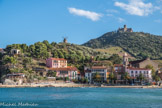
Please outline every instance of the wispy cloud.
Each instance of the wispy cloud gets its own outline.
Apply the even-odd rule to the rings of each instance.
[[[120,13],[116,10],[112,9],[110,9],[105,10],[109,13]]]
[[[153,11],[155,11],[157,7],[155,7],[151,4],[153,3],[145,3],[141,0],[129,0],[129,3],[128,4],[121,2],[115,2],[115,4],[114,5],[119,7],[126,11],[127,11],[128,14],[140,16],[148,16],[148,15],[153,13]]]
[[[154,20],[154,22],[158,23],[162,23],[162,20],[160,19],[156,19],[158,20]]]
[[[126,21],[126,20],[120,17],[116,19],[119,21],[117,22],[122,23]]]
[[[115,16],[112,14],[105,14],[110,17]]]
[[[80,9],[78,9],[70,7],[69,9],[68,7],[69,12],[72,14],[85,17],[93,21],[95,21],[99,20],[102,16],[101,14],[94,12]]]

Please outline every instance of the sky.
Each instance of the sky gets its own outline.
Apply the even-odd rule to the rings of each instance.
[[[162,0],[0,0],[0,48],[5,48],[6,45],[19,43],[17,44],[27,43],[25,44],[29,45],[39,41],[47,40],[52,43],[53,41],[58,43],[62,41],[63,37],[67,37],[69,43],[82,44],[86,42],[91,39],[99,37],[105,33],[110,32],[116,30],[126,24],[128,28],[130,27],[137,32],[141,32],[141,31],[157,35],[162,35]]]

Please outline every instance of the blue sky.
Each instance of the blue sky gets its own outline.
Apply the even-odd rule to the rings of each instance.
[[[150,34],[162,35],[162,0],[0,0],[0,47],[4,48],[7,44],[21,43],[25,43],[29,45],[39,41],[47,40],[50,42],[54,41],[57,42],[61,42],[63,39],[63,37],[68,37],[68,42],[78,44],[82,44],[87,41],[93,38],[96,38],[107,32],[116,30],[121,27],[126,23],[128,27],[132,27],[134,31],[142,31],[152,33]]]

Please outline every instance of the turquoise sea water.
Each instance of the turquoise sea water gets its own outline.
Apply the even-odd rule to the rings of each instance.
[[[162,89],[156,89],[128,88],[56,88],[53,87],[49,88],[0,88],[0,108],[162,108]]]

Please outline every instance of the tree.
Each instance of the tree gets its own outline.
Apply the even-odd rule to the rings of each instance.
[[[156,75],[152,78],[157,82],[161,80],[159,76],[157,75]]]
[[[141,85],[143,80],[144,80],[144,76],[141,72],[137,78],[139,81],[140,79]]]
[[[38,42],[34,44],[35,46],[35,57],[40,58],[41,58],[45,59],[49,57],[49,54],[47,50],[47,47],[44,43]]]
[[[23,64],[26,69],[26,66],[29,64],[31,64],[32,60],[31,58],[27,57],[23,59]]]
[[[101,81],[101,75],[97,72],[96,72],[93,77],[94,78],[92,78],[94,82],[96,82],[100,83]]]
[[[155,70],[153,66],[151,65],[146,65],[145,69],[146,68],[147,69],[151,69],[152,71],[152,76],[155,76]]]
[[[56,71],[48,71],[47,76],[52,77],[56,77]]]
[[[126,85],[127,83],[130,78],[130,76],[128,72],[125,72],[123,76],[124,81],[125,79]]]
[[[114,83],[115,76],[113,72],[112,71],[109,75],[109,80],[110,78],[111,83]]]
[[[12,57],[10,57],[7,55],[3,57],[3,64],[11,64],[15,65],[17,62],[16,58]]]
[[[107,60],[109,60],[114,64],[119,64],[123,61],[122,60],[119,56],[118,54],[114,54]]]

